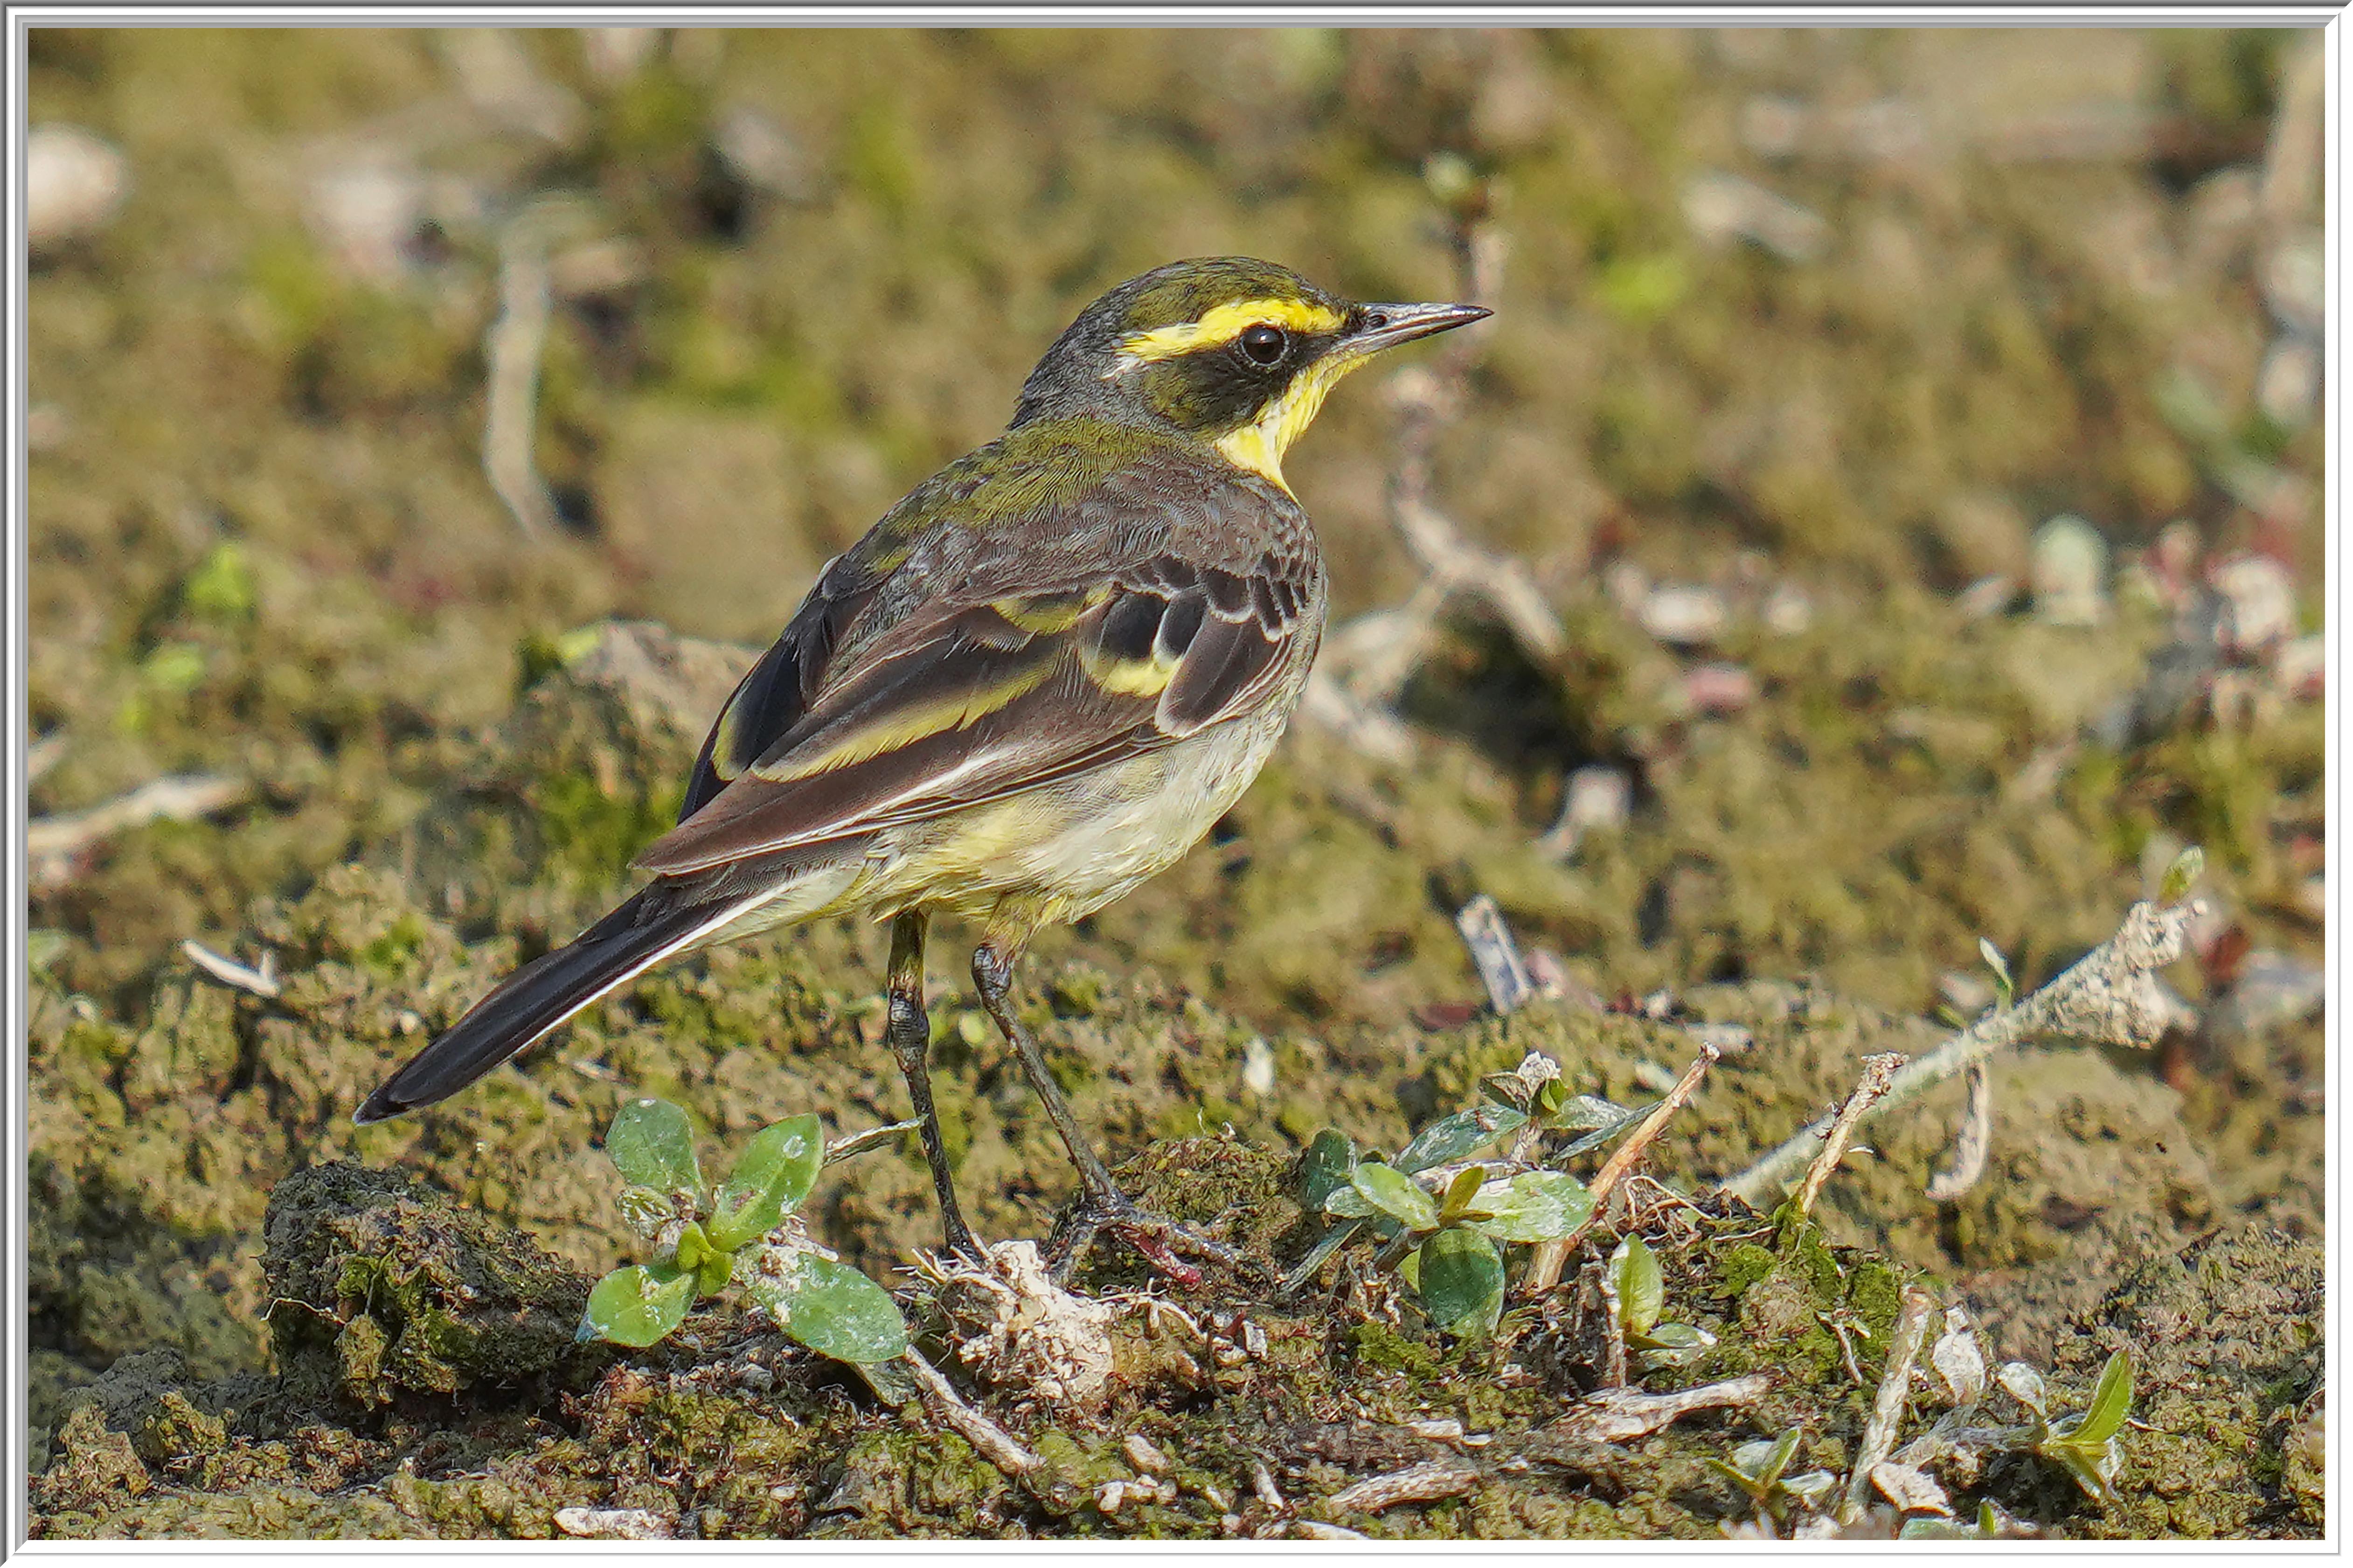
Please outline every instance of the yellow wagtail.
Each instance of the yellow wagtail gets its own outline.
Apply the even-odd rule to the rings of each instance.
[[[1326,617],[1326,570],[1280,462],[1340,378],[1380,351],[1484,318],[1487,310],[1462,304],[1347,304],[1282,267],[1243,258],[1175,262],[1123,283],[1084,310],[1029,376],[1007,432],[926,480],[832,563],[720,714],[694,768],[677,826],[637,858],[654,879],[577,938],[513,973],[370,1096],[354,1119],[371,1123],[447,1098],[654,964],[717,942],[838,911],[861,910],[892,920],[887,1033],[916,1108],[951,1250],[978,1252],[956,1203],[929,1089],[923,956],[930,910],[974,916],[984,933],[971,966],[981,1002],[1015,1050],[1079,1170],[1084,1191],[1056,1254],[1066,1259],[1107,1225],[1166,1267],[1169,1244],[1220,1257],[1222,1249],[1134,1207],[1092,1150],[1008,999],[1016,963],[1041,926],[1082,918],[1176,861],[1232,805],[1268,757],[1300,696]]]

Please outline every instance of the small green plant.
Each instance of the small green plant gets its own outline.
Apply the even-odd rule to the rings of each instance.
[[[1482,1163],[1469,1157],[1510,1140],[1516,1151],[1532,1151],[1543,1132],[1585,1133],[1553,1158],[1581,1152],[1634,1121],[1639,1113],[1588,1096],[1570,1096],[1549,1062],[1535,1057],[1519,1072],[1488,1079],[1481,1104],[1430,1123],[1391,1159],[1360,1152],[1347,1136],[1331,1129],[1318,1134],[1302,1162],[1300,1196],[1305,1208],[1338,1220],[1291,1278],[1294,1289],[1361,1229],[1369,1226],[1385,1243],[1378,1261],[1395,1264],[1437,1326],[1457,1334],[1478,1337],[1493,1331],[1500,1318],[1505,1278],[1503,1247],[1565,1239],[1583,1227],[1593,1213],[1592,1196],[1575,1176],[1518,1159]]]
[[[1715,1344],[1715,1337],[1694,1326],[1676,1321],[1661,1321],[1664,1302],[1664,1278],[1656,1256],[1639,1235],[1629,1234],[1621,1240],[1607,1263],[1618,1304],[1619,1328],[1628,1349],[1636,1352],[1640,1370],[1646,1372],[1692,1363]]]
[[[1732,1482],[1749,1499],[1758,1513],[1778,1523],[1785,1522],[1793,1510],[1817,1510],[1836,1486],[1836,1477],[1819,1469],[1791,1476],[1785,1473],[1802,1439],[1802,1431],[1791,1428],[1777,1439],[1759,1439],[1737,1447],[1729,1463],[1711,1458],[1704,1461],[1707,1467]]]
[[[630,1229],[656,1245],[656,1260],[614,1270],[593,1288],[578,1335],[642,1348],[658,1342],[677,1328],[697,1299],[717,1295],[733,1280],[792,1338],[823,1355],[862,1365],[893,1359],[908,1347],[904,1323],[896,1303],[881,1286],[785,1226],[814,1185],[828,1152],[818,1117],[807,1114],[764,1129],[746,1142],[723,1183],[707,1184],[697,1159],[691,1125],[681,1108],[664,1100],[641,1097],[620,1107],[606,1137],[606,1152],[627,1184],[618,1206]]]
[[[2052,1421],[2047,1415],[2047,1393],[2042,1376],[2023,1363],[2003,1363],[1995,1375],[2001,1387],[2031,1413],[2032,1419],[2021,1432],[2021,1447],[2063,1468],[2094,1499],[2111,1505],[2119,1500],[2114,1483],[2124,1456],[2116,1440],[2129,1415],[2133,1394],[2132,1372],[2128,1353],[2119,1349],[2107,1360],[2084,1412]]]

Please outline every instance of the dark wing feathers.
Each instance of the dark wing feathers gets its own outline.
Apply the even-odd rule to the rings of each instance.
[[[814,697],[723,790],[638,858],[639,867],[671,876],[702,872],[736,858],[868,833],[1006,795],[1169,743],[1245,710],[1292,658],[1313,653],[1295,646],[1320,568],[1308,553],[1268,551],[1245,566],[1203,566],[1166,550],[1102,570],[1092,581],[972,603],[973,594],[992,592],[986,581],[934,602],[929,611],[869,637],[827,672]]]

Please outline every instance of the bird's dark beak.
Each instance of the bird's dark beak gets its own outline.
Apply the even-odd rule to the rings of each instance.
[[[1493,312],[1478,305],[1452,303],[1387,303],[1361,305],[1351,312],[1350,324],[1339,346],[1351,358],[1366,356],[1401,344],[1483,320]]]

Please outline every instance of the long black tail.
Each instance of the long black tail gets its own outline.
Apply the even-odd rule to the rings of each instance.
[[[607,993],[739,913],[744,904],[703,902],[659,910],[649,901],[649,889],[620,905],[569,944],[542,956],[514,973],[373,1093],[353,1117],[355,1123],[370,1124],[441,1100],[468,1086]]]

